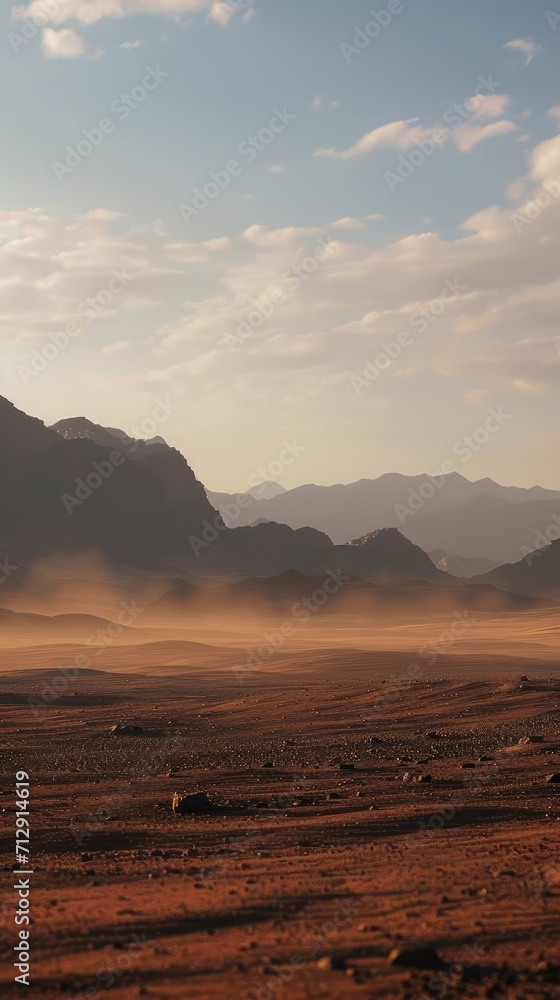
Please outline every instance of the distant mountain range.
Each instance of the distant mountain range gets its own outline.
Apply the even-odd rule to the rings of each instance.
[[[412,584],[456,587],[459,573],[471,578],[473,584],[530,595],[560,597],[560,541],[531,557],[531,549],[544,544],[559,522],[560,494],[537,487],[527,490],[500,486],[488,479],[473,483],[453,473],[418,505],[414,498],[428,495],[425,478],[391,475],[346,486],[321,487],[309,486],[286,492],[272,482],[256,488],[270,498],[258,500],[220,494],[232,527],[226,526],[183,456],[160,438],[137,442],[116,428],[104,428],[82,417],[61,421],[50,429],[0,397],[0,556],[25,565],[46,554],[97,551],[113,561],[190,580],[194,584],[277,577],[292,570],[314,580],[326,574],[393,587]],[[20,584],[16,579],[4,582],[6,595]],[[400,530],[393,522],[408,509]]]
[[[263,519],[286,524],[293,528],[310,526],[325,533],[337,544],[362,536],[375,527],[396,527],[407,537],[426,552],[442,552],[445,559],[480,559],[488,561],[487,568],[518,560],[526,549],[535,547],[537,534],[553,524],[555,514],[560,526],[560,492],[536,487],[529,489],[502,486],[489,479],[471,482],[456,472],[436,480],[423,476],[410,477],[398,474],[386,474],[374,480],[364,480],[348,485],[321,486],[304,485],[266,500],[254,500],[249,506],[239,507],[235,496],[229,496],[228,508],[219,503],[226,523],[239,526]]]

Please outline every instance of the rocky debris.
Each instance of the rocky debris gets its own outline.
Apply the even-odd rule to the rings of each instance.
[[[421,774],[407,771],[403,775],[401,780],[405,783],[422,783],[431,782],[433,779],[431,774]]]
[[[548,775],[546,779],[547,783],[559,783],[560,781],[560,772],[559,772],[552,774]]]
[[[115,724],[110,731],[111,735],[127,736],[142,735],[147,735],[148,731],[143,726],[135,724]]]
[[[522,675],[520,679],[521,682],[528,682],[529,680],[528,676],[526,675]]]
[[[394,966],[406,968],[415,968],[433,970],[439,970],[446,967],[435,948],[426,944],[425,946],[411,946],[400,948],[394,948],[388,956],[389,963]]]
[[[540,744],[544,742],[544,737],[540,735],[533,735],[529,736],[525,736],[519,740],[518,745]]]
[[[434,739],[438,739],[440,738],[440,734],[436,731],[430,731],[426,733],[427,738]]]
[[[213,811],[215,807],[206,792],[198,792],[180,795],[179,793],[174,793],[172,803],[172,809],[175,814],[193,814],[208,813]]]
[[[331,955],[320,957],[316,964],[318,969],[325,971],[345,971],[347,968],[347,963],[341,956]]]

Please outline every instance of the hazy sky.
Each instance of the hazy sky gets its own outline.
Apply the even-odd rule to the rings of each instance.
[[[154,430],[182,450],[200,479],[212,489],[240,490],[261,469],[288,488],[303,482],[346,482],[387,472],[434,473],[450,460],[471,480],[488,475],[503,482],[560,488],[558,384],[560,369],[560,1],[549,0],[267,0],[26,0],[0,13],[2,109],[0,277],[1,394],[46,422],[81,414],[106,425]]]

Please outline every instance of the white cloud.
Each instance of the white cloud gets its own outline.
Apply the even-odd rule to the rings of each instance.
[[[50,58],[74,58],[86,55],[86,45],[83,39],[73,29],[63,29],[59,31],[49,28],[44,28],[42,38],[42,48],[44,55]]]
[[[418,119],[396,121],[379,127],[366,134],[352,146],[340,152],[335,149],[321,149],[316,151],[315,155],[343,160],[364,154],[378,148],[394,146],[399,149],[407,149],[424,139],[431,136],[433,129],[425,128],[420,125]]]
[[[286,167],[281,165],[273,165],[268,168],[268,172],[272,174],[281,174],[285,172],[286,171]]]
[[[481,143],[496,136],[508,134],[518,130],[518,126],[513,122],[509,120],[501,120],[501,121],[490,123],[486,126],[468,125],[462,126],[454,130],[454,136],[457,147],[462,152],[469,152]]]
[[[111,355],[115,354],[122,353],[127,350],[131,347],[131,341],[120,341],[110,344],[106,345],[101,349],[101,353],[105,355]]]
[[[138,48],[142,46],[143,42],[140,40],[133,41],[128,41],[121,44],[120,47],[126,50],[133,50]]]
[[[530,39],[515,39],[505,44],[502,48],[523,53],[526,57],[525,67],[530,64],[530,63],[535,57],[543,52],[543,48]]]
[[[126,16],[146,13],[177,17],[183,14],[206,10],[211,18],[223,24],[227,23],[233,14],[240,9],[239,3],[229,3],[225,0],[67,0],[57,3],[45,4],[44,0],[31,0],[29,4],[12,7],[13,18],[22,20],[39,16],[44,21],[46,15],[51,24],[62,24],[71,21],[76,21],[82,24],[92,24],[104,18],[122,18]]]
[[[550,117],[558,119],[560,119],[560,105],[553,105],[555,106],[551,107],[547,113]]]
[[[325,95],[317,95],[313,100],[311,104],[311,109],[317,110],[326,107],[332,109],[336,109],[342,106],[342,102],[336,99],[333,99]]]

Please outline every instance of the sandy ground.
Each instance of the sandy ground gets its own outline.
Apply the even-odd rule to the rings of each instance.
[[[19,674],[16,649],[0,678],[2,787],[2,987],[11,996],[14,901],[11,891],[15,818],[13,785],[18,768],[31,774],[32,886],[32,994],[44,997],[133,997],[252,1000],[315,998],[550,998],[560,997],[560,788],[545,779],[560,768],[560,687],[548,625],[536,635],[532,656],[512,649],[442,653],[432,668],[424,661],[416,680],[407,680],[411,655],[391,648],[384,654],[326,646],[293,653],[284,650],[268,667],[239,675],[220,659],[171,670],[160,665],[159,676],[117,670],[116,647],[98,665],[113,672],[76,676],[54,691],[58,672],[27,669]],[[388,962],[391,951],[413,944],[433,945],[439,956],[436,968],[403,968]],[[209,814],[177,816],[171,810],[172,794],[206,790],[215,807]],[[149,730],[141,736],[111,736],[112,724],[135,721]],[[405,774],[431,776],[432,781],[403,780]],[[232,636],[226,631],[217,644],[225,649]],[[544,741],[518,745],[528,735]]]

